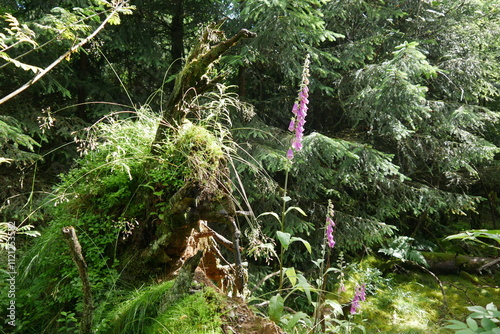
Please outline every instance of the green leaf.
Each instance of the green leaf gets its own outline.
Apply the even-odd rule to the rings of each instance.
[[[281,220],[277,213],[273,212],[265,212],[256,217],[259,218],[261,218],[259,217],[270,215],[274,217],[275,219],[276,217],[277,222],[280,223],[281,221]]]
[[[284,232],[280,231],[276,231],[277,237],[284,249],[287,250],[291,242],[291,234],[289,233]]]
[[[296,324],[297,324],[299,320],[307,318],[308,316],[306,313],[302,312],[296,312],[288,322],[285,327],[286,330],[292,332]]]
[[[491,330],[497,328],[498,328],[497,324],[490,319],[486,318],[482,318],[484,319],[481,319],[481,324],[483,328],[487,330]]]
[[[285,274],[288,278],[293,286],[295,286],[297,282],[297,275],[295,269],[296,268],[290,267],[285,269]]]
[[[329,306],[334,314],[334,315],[339,316],[337,315],[342,315],[343,313],[342,305],[336,301],[335,300],[327,299],[324,302],[324,304]]]
[[[468,328],[466,329],[460,330],[455,333],[456,334],[472,334],[476,333],[472,330]]]
[[[300,207],[292,206],[290,207],[286,210],[285,215],[289,213],[292,210],[294,210],[298,212],[304,216],[308,216],[307,215]]]
[[[297,274],[298,283],[296,286],[297,289],[304,292],[310,304],[311,302],[312,304],[311,291],[316,291],[302,274]]]
[[[471,318],[467,318],[466,321],[467,324],[469,328],[475,331],[478,329],[478,325],[475,320]]]
[[[307,250],[310,254],[312,253],[312,249],[310,243],[307,241],[299,237],[292,237],[290,241],[290,243],[297,241],[299,241],[303,243]]]
[[[448,322],[452,323],[452,324],[444,326],[444,328],[451,329],[463,329],[468,328],[467,324],[464,323],[460,321],[454,320],[448,320]]]
[[[24,231],[26,232],[22,232],[22,234],[27,235],[33,237],[37,237],[41,235],[40,232],[36,231]]]
[[[486,310],[491,311],[498,311],[498,310],[494,303],[488,303],[490,304],[486,305]]]
[[[268,313],[271,320],[277,323],[280,321],[283,312],[284,306],[284,301],[281,295],[277,294],[270,299],[268,309]]]

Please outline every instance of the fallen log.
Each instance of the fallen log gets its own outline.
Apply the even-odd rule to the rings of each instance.
[[[486,274],[500,269],[500,258],[479,257],[475,257],[450,253],[428,252],[421,252],[428,264],[428,269],[437,274],[457,274],[463,271],[473,274]]]

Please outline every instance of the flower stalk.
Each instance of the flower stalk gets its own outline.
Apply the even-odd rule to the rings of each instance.
[[[288,127],[288,130],[294,133],[295,135],[287,152],[286,156],[291,164],[294,157],[294,152],[300,151],[302,148],[302,142],[305,122],[305,117],[307,116],[309,91],[309,71],[310,57],[308,53],[304,62],[301,82],[298,97],[292,108],[292,117]],[[285,226],[286,206],[289,199],[287,195],[288,180],[289,174],[290,166],[289,164],[285,170],[285,180],[283,202],[280,223],[281,232],[285,232]],[[281,244],[279,259],[279,286],[278,291],[281,291],[283,287],[284,276],[283,263],[285,247]]]

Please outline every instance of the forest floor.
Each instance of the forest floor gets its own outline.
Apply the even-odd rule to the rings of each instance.
[[[468,306],[478,305],[483,307],[492,302],[500,307],[500,274],[479,276],[474,276],[464,272],[454,275],[442,275],[434,277],[427,272],[403,271],[386,275],[386,284],[382,284],[374,291],[368,294],[366,301],[362,303],[362,311],[351,319],[353,323],[364,326],[366,333],[409,334],[440,333],[453,333],[453,331],[442,328],[452,319],[464,321],[471,312],[467,311]],[[224,298],[225,306],[222,317],[222,329],[224,333],[258,334],[279,334],[285,332],[272,321],[256,314],[241,298]],[[198,274],[194,278],[204,285],[213,287],[212,283]],[[354,329],[352,333],[361,333],[360,329]]]

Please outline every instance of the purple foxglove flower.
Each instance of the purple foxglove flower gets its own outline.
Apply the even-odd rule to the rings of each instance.
[[[328,246],[331,248],[333,248],[334,247],[336,242],[334,241],[333,232],[333,226],[330,224],[328,224],[326,232]]]
[[[361,288],[360,286],[359,296],[360,300],[365,301],[366,299],[366,284],[362,284]]]
[[[306,80],[304,80],[304,86],[301,92],[306,98],[309,97],[309,90],[308,86],[307,86],[309,82],[308,83],[308,79],[306,84]]]
[[[326,220],[327,227],[326,232],[327,243],[330,248],[332,248],[334,247],[336,243],[334,239],[333,232],[333,227],[336,225],[330,217],[327,217]]]
[[[300,111],[305,115],[307,115],[308,108],[307,106],[308,100],[307,102],[305,101],[300,101],[299,109],[299,113],[300,115]]]
[[[293,150],[298,151],[302,150],[302,142],[304,129],[305,119],[308,109],[307,105],[309,102],[308,98],[309,96],[309,89],[307,85],[309,84],[308,75],[309,77],[309,55],[307,55],[304,65],[303,69],[301,86],[301,90],[299,91],[298,98],[293,105],[292,109],[292,113],[297,117],[293,118],[289,124],[288,131],[295,132],[295,136],[292,140],[291,147],[287,152],[287,158],[292,161],[293,157]]]
[[[309,101],[306,95],[302,94],[304,93],[302,91],[299,95],[299,99],[301,103],[301,105],[303,104],[305,105],[309,103]]]
[[[299,141],[301,140],[297,140],[295,138],[292,142],[292,148],[296,151],[300,151],[302,148],[303,147],[301,142]]]
[[[306,119],[305,118],[307,114],[306,115],[306,111],[305,111],[301,108],[300,108],[297,115],[298,121],[299,122],[301,122]]]
[[[350,313],[353,314],[357,313],[358,308],[360,307],[359,302],[359,300],[355,297],[352,302],[351,304]]]
[[[366,286],[367,285],[363,284],[361,286],[357,285],[355,289],[355,294],[351,303],[351,308],[350,312],[351,314],[355,314],[358,310],[360,307],[359,301],[365,301],[366,299]]]

